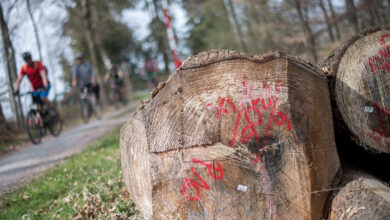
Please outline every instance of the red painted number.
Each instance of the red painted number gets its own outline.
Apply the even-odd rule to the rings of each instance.
[[[191,167],[190,169],[200,182],[187,178],[184,179],[184,183],[181,189],[182,191],[183,196],[188,200],[193,201],[197,201],[201,199],[200,192],[200,187],[209,190],[210,188],[209,186],[203,179],[196,171],[194,167]],[[192,159],[192,162],[203,165],[203,166],[207,167],[209,172],[210,176],[217,180],[223,178],[223,169],[220,163],[215,163],[216,167],[211,163],[208,164],[201,161],[197,159]],[[191,187],[195,189],[196,193],[194,196],[189,196],[187,192],[187,188]]]

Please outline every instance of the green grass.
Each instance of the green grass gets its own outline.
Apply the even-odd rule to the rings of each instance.
[[[6,141],[1,141],[0,144],[0,155],[3,151],[4,152],[15,146],[16,146],[28,140],[27,137],[27,135],[23,135],[22,137],[17,137],[20,139],[13,139]]]
[[[59,165],[55,168],[47,172],[41,177],[24,186],[15,192],[1,195],[0,200],[0,219],[91,219],[141,219],[140,214],[135,209],[135,205],[130,199],[122,179],[122,175],[118,158],[119,130],[117,130],[113,133],[108,135],[97,141],[80,154],[71,157],[65,162]]]
[[[150,96],[150,92],[146,92],[144,93],[136,94],[134,97],[134,99],[139,100],[145,99],[149,97]]]

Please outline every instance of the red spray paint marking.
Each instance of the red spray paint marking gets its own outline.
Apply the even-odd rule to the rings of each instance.
[[[183,196],[188,200],[193,201],[197,201],[201,199],[200,192],[200,187],[204,188],[204,189],[208,190],[211,188],[196,171],[194,167],[190,168],[193,174],[199,179],[200,183],[190,179],[186,178],[184,179],[184,183],[181,189]],[[192,159],[192,162],[203,165],[204,166],[208,168],[209,173],[211,177],[217,180],[222,179],[224,174],[223,173],[223,169],[220,163],[215,163],[218,167],[214,167],[212,163],[207,164],[197,159]],[[189,187],[192,186],[196,191],[196,195],[191,197],[187,195],[187,188]],[[220,173],[217,176],[216,173]]]
[[[280,91],[281,82],[277,81],[275,90],[276,94],[275,96],[272,95],[270,86],[264,83],[263,87],[267,92],[270,98],[268,99],[268,103],[266,106],[265,98],[261,95],[257,98],[253,100],[252,93],[252,87],[249,88],[249,97],[250,101],[248,106],[244,109],[245,102],[247,98],[248,89],[246,76],[244,75],[242,85],[243,83],[243,89],[241,99],[238,110],[238,114],[236,120],[230,146],[234,146],[236,140],[239,127],[239,123],[243,112],[245,117],[247,124],[242,130],[241,137],[241,142],[245,144],[254,136],[257,144],[259,141],[259,135],[257,132],[255,127],[262,125],[263,120],[261,112],[255,105],[261,103],[261,107],[265,110],[271,109],[267,123],[266,131],[264,137],[263,142],[258,155],[252,162],[257,163],[260,159],[268,138],[270,128],[274,121],[278,127],[286,122],[289,130],[293,129],[291,123],[286,114],[282,112],[275,112],[276,104],[278,100],[278,96]],[[233,113],[237,113],[237,108],[232,100],[228,98],[222,98],[219,103],[218,107],[208,104],[207,106],[211,107],[217,110],[217,118],[221,117],[222,113],[228,114],[231,112],[227,109],[223,107],[227,103],[231,106]],[[249,114],[253,110],[257,115],[258,120],[254,122],[250,121]],[[247,133],[249,129],[249,134],[245,136]]]
[[[286,122],[289,130],[293,129],[291,123],[286,114],[282,112],[275,112],[278,96],[280,91],[281,81],[276,82],[275,96],[272,95],[270,86],[264,83],[263,87],[269,95],[268,104],[266,105],[265,99],[261,94],[257,99],[253,99],[252,94],[252,86],[249,87],[249,91],[250,105],[244,109],[247,93],[247,80],[244,75],[243,82],[243,90],[233,134],[233,136],[230,145],[233,146],[236,140],[237,133],[242,111],[244,111],[245,118],[247,125],[242,129],[241,140],[242,143],[247,143],[253,135],[255,136],[257,144],[259,141],[259,136],[255,128],[256,126],[260,126],[262,124],[263,120],[261,112],[255,105],[261,103],[261,106],[264,110],[271,109],[267,123],[267,126],[262,145],[257,156],[253,161],[255,163],[259,162],[265,147],[271,126],[275,122],[279,127]],[[275,214],[276,216],[276,208],[272,194],[272,190],[269,178],[263,164],[260,164],[260,171],[262,174],[262,181],[264,186],[264,190],[267,198],[269,215],[272,220]],[[221,98],[218,108],[210,104],[206,105],[217,110],[217,118],[221,118],[221,112],[226,114],[231,113],[224,106],[226,102],[230,105],[234,114],[237,110],[235,105],[229,98]],[[254,122],[250,121],[249,115],[250,111],[254,111],[257,115],[258,119]],[[249,134],[245,136],[248,130],[250,130]]]
[[[377,129],[374,129],[374,130],[370,132],[366,132],[366,135],[375,141],[378,142],[385,138],[390,138],[390,107],[387,111],[381,107],[379,103],[376,103],[375,107],[376,109],[377,116],[380,123],[381,130]],[[387,148],[390,153],[390,142],[386,142]],[[382,117],[384,114],[384,118]]]
[[[383,49],[379,50],[378,54],[369,58],[369,64],[371,71],[375,74],[380,74],[380,71],[385,69],[388,74],[390,71],[390,65],[388,61],[384,58],[390,58],[390,45],[387,45],[385,41],[386,38],[390,38],[390,33],[385,33],[387,34],[382,35],[379,41],[380,45],[384,46],[383,47]]]

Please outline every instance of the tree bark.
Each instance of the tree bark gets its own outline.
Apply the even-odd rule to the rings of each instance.
[[[350,137],[356,144],[377,152],[390,153],[390,97],[387,92],[390,88],[390,26],[384,26],[362,32],[352,38],[344,45],[335,50],[320,66],[325,68],[329,72],[331,92],[333,98],[335,102],[334,109],[335,124],[336,130],[339,136]]]
[[[340,39],[340,32],[339,28],[338,21],[334,20],[336,19],[336,13],[335,13],[333,5],[331,0],[327,0],[331,14],[332,18],[332,22],[334,25],[334,26],[336,33],[336,37],[339,41]]]
[[[322,189],[330,187],[339,169],[339,162],[334,141],[332,120],[328,89],[325,76],[316,69],[305,63],[280,53],[251,56],[231,51],[217,50],[201,53],[196,56],[188,58],[167,82],[152,92],[150,99],[140,106],[127,123],[122,127],[120,145],[121,164],[125,183],[133,200],[146,219],[233,219],[320,219],[328,192]]]
[[[309,46],[309,50],[311,54],[313,57],[314,63],[317,63],[318,59],[318,56],[316,50],[316,44],[315,35],[314,35],[309,23],[307,19],[305,19],[302,7],[301,2],[300,0],[294,0],[296,11],[297,9],[298,16],[301,23],[306,33],[306,41]]]
[[[134,96],[133,91],[132,84],[129,77],[130,74],[129,73],[128,63],[124,61],[123,61],[121,65],[121,67],[123,75],[125,85],[126,95],[129,100],[132,101],[134,100]]]
[[[327,10],[325,7],[323,0],[319,0],[319,5],[324,15],[325,21],[327,26],[327,30],[330,38],[333,43],[335,39],[334,40],[334,36],[333,34],[331,22],[328,15]]]
[[[245,38],[242,31],[241,26],[238,21],[238,19],[236,13],[235,8],[233,4],[232,0],[227,0],[230,11],[231,16],[233,20],[235,29],[236,29],[237,35],[238,40],[240,45],[243,52],[248,52],[247,47],[245,42]],[[223,3],[225,4],[224,0]],[[227,8],[226,5],[225,7]],[[227,11],[229,11],[228,9]]]
[[[39,54],[39,58],[42,63],[43,59],[42,53],[40,40],[37,26],[31,10],[30,0],[26,0],[27,10],[32,23],[33,24],[33,28],[36,41]]]
[[[102,74],[100,71],[98,61],[96,46],[96,39],[94,38],[94,34],[93,25],[91,19],[91,17],[90,0],[82,0],[81,3],[83,14],[83,20],[85,27],[85,34],[90,54],[91,61],[93,66],[94,66],[96,73],[96,78],[98,83],[100,87],[100,95],[103,106],[107,104],[107,98],[102,78]]]
[[[3,53],[6,64],[5,62],[8,78],[8,89],[9,97],[14,116],[18,129],[24,129],[24,122],[23,124],[24,119],[19,97],[14,97],[14,91],[13,84],[16,79],[16,65],[14,55],[14,51],[6,22],[4,18],[3,9],[0,3],[0,26],[2,35],[3,49]]]
[[[390,215],[390,188],[379,180],[369,175],[350,168],[348,169],[343,169],[343,186],[335,196],[332,202],[330,214],[330,220],[348,219],[349,220],[372,219],[387,219]]]

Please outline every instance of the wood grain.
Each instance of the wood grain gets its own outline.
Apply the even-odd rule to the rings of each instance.
[[[222,50],[215,50],[201,53],[186,60],[183,64],[168,80],[152,93],[152,97],[140,107],[122,129],[120,147],[122,169],[127,187],[131,196],[146,219],[320,219],[327,195],[326,191],[319,193],[311,193],[330,187],[339,168],[339,163],[334,140],[332,119],[328,88],[324,75],[311,65],[278,52],[255,56]]]
[[[337,105],[334,113],[336,121],[335,123],[337,131],[351,137],[357,144],[373,151],[385,153],[390,153],[390,95],[387,91],[390,87],[390,26],[385,26],[365,31],[353,37],[344,45],[333,52],[321,65],[329,71],[331,82],[330,88],[335,90],[331,92]],[[344,126],[349,130],[345,132]]]
[[[351,220],[370,219],[381,220],[385,220],[389,219],[390,213],[390,188],[378,179],[365,173],[350,168],[348,169],[344,169],[343,182],[343,186],[335,196],[332,202],[330,216],[330,220],[342,220],[346,219]]]

